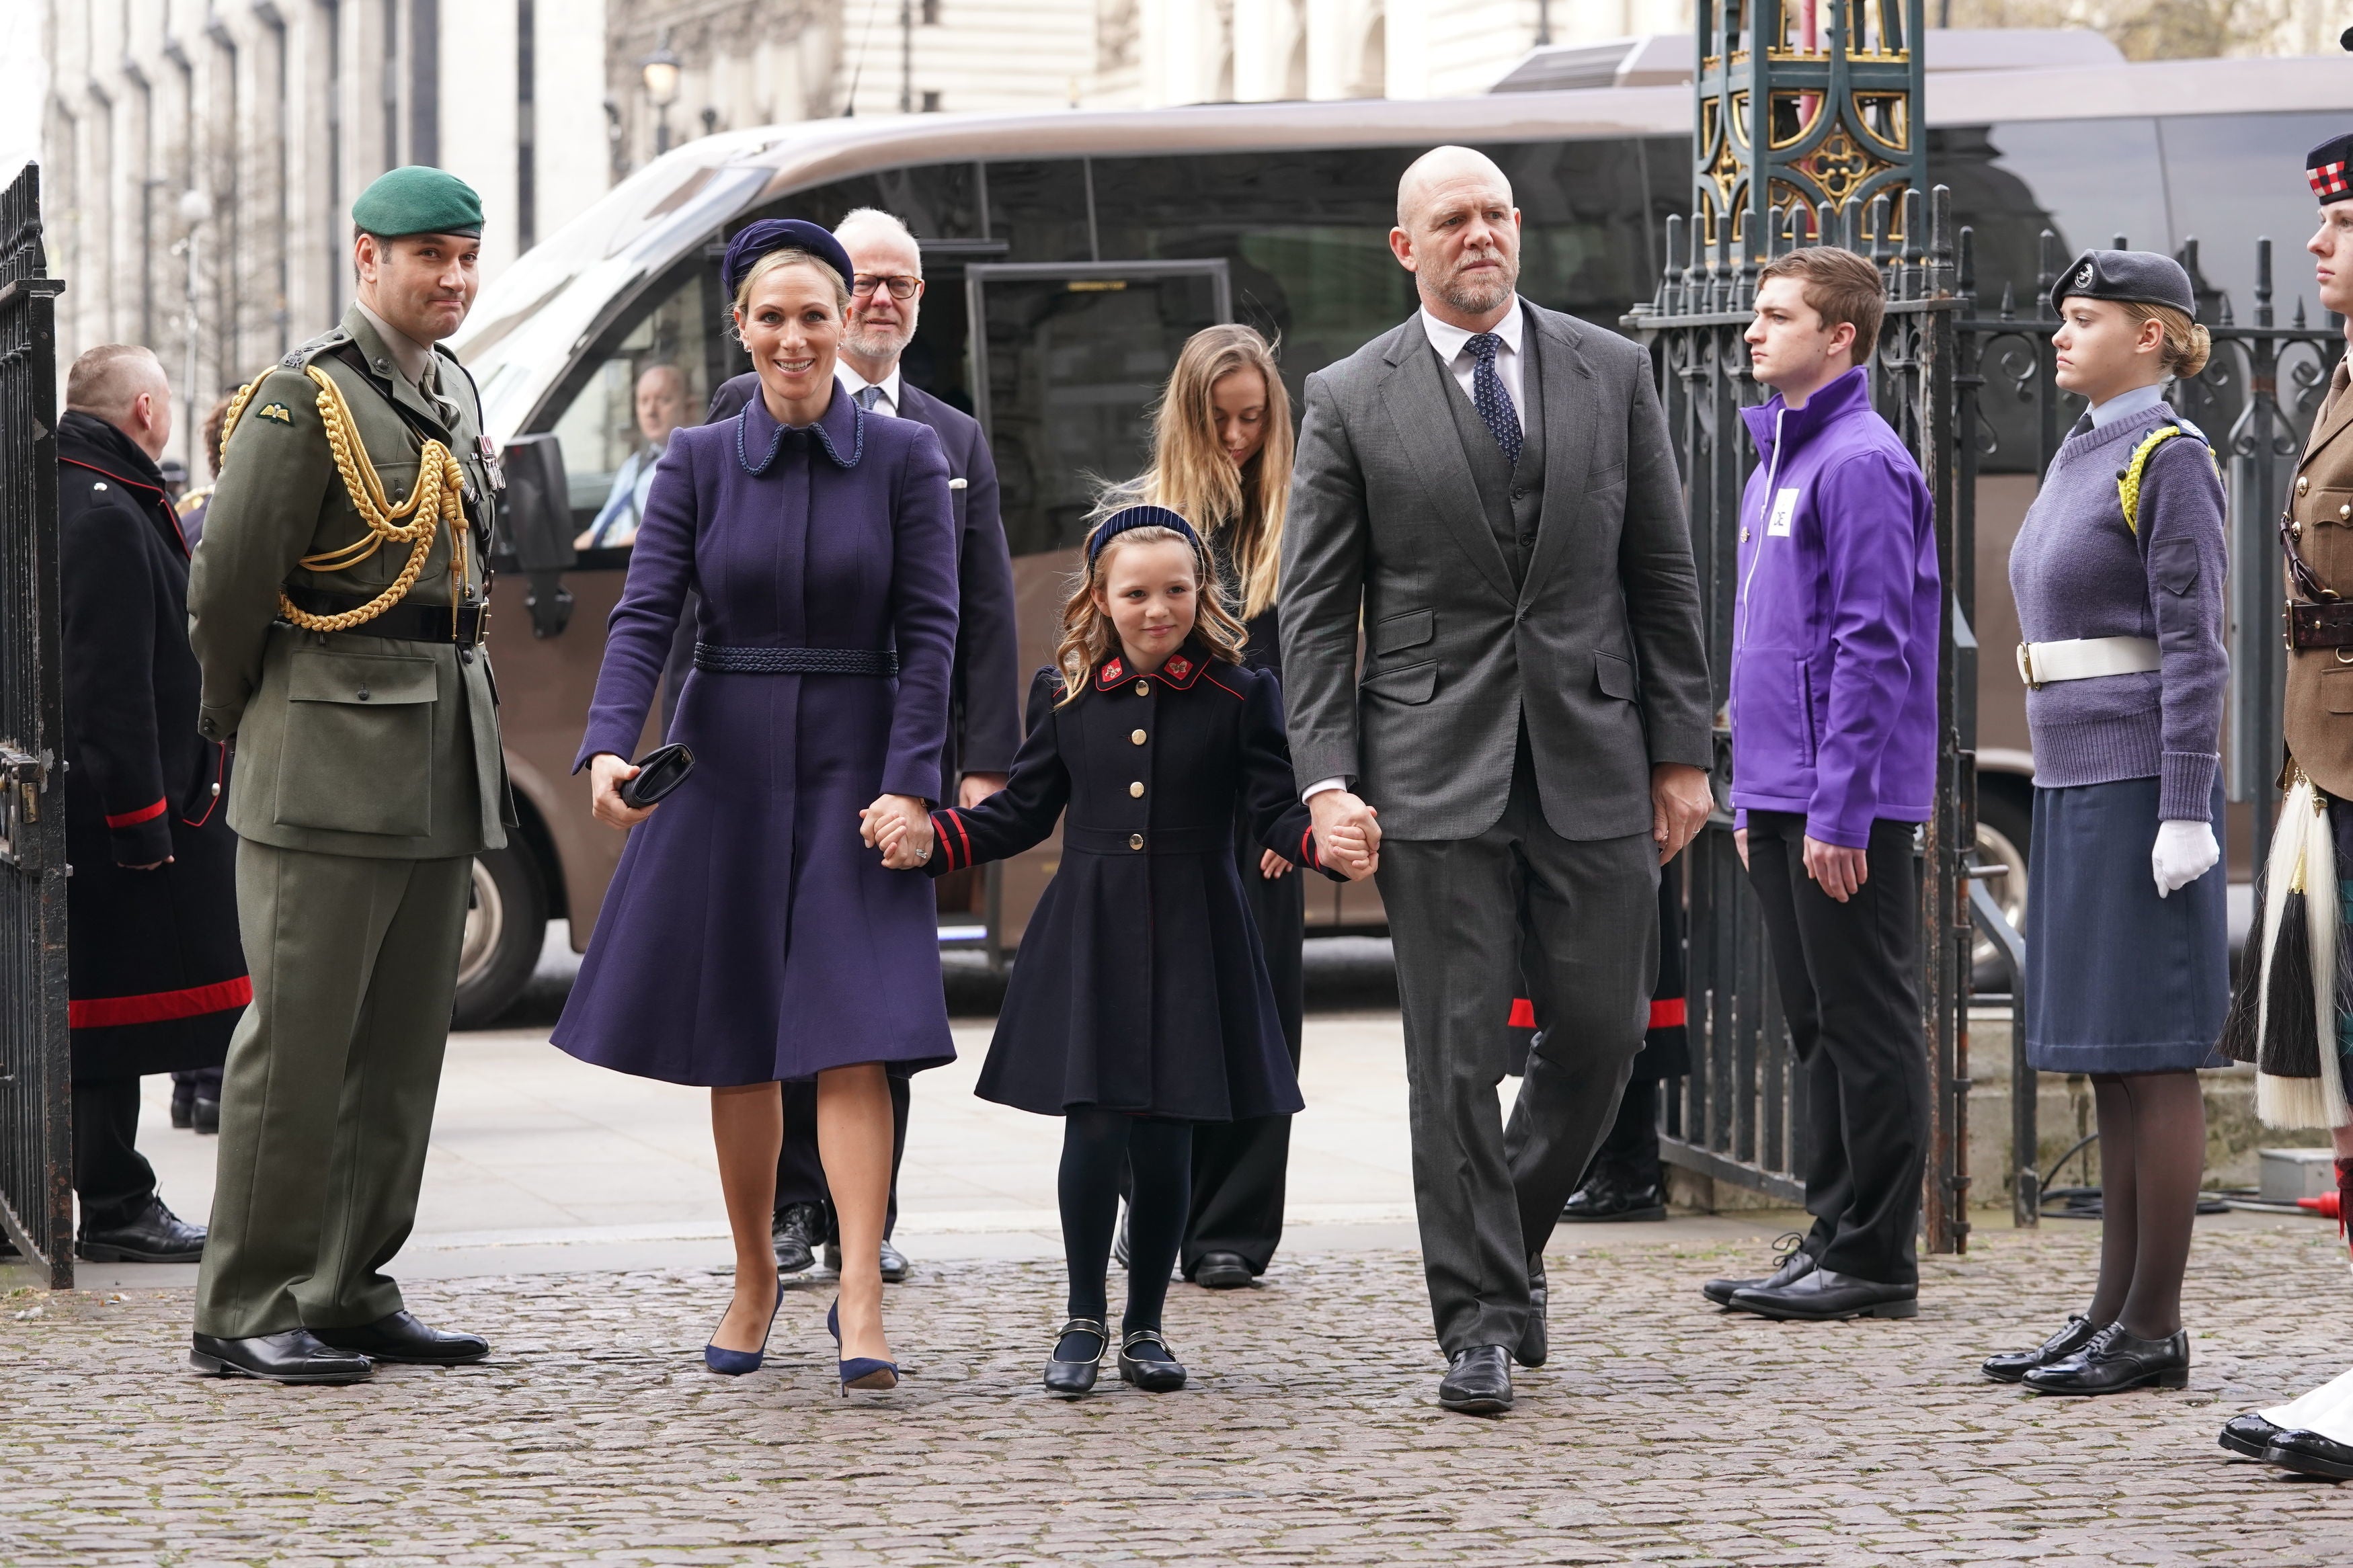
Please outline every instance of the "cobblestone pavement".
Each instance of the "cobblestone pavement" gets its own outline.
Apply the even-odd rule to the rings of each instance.
[[[2082,1300],[2092,1266],[2091,1226],[1982,1236],[1969,1258],[1928,1260],[1923,1314],[1914,1322],[1793,1326],[1719,1314],[1695,1296],[1699,1279],[1756,1262],[1758,1247],[1577,1233],[1554,1264],[1554,1363],[1520,1378],[1519,1409],[1493,1421],[1441,1414],[1416,1260],[1393,1251],[1289,1259],[1253,1292],[1174,1291],[1169,1331],[1197,1373],[1187,1392],[1153,1398],[1116,1384],[1075,1405],[1045,1399],[1034,1380],[1059,1301],[1059,1268],[1008,1260],[934,1266],[892,1293],[893,1331],[912,1377],[895,1396],[836,1397],[818,1288],[788,1295],[769,1371],[738,1382],[704,1374],[695,1354],[720,1307],[724,1279],[693,1271],[438,1280],[411,1292],[421,1316],[491,1334],[495,1360],[463,1371],[391,1368],[355,1389],[295,1390],[196,1379],[183,1371],[186,1291],[9,1297],[0,1326],[0,1562],[15,1565],[255,1563],[2342,1563],[2353,1558],[2353,1491],[2226,1459],[2213,1441],[2221,1421],[2335,1375],[2349,1358],[2343,1252],[2319,1227],[2200,1235],[2189,1289],[2199,1357],[2188,1392],[2048,1401],[1978,1380],[1976,1358],[2039,1337]]]

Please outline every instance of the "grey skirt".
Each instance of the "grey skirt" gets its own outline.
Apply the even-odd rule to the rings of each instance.
[[[2035,791],[2027,905],[2026,1031],[2029,1060],[2037,1070],[2070,1073],[2145,1073],[2226,1066],[2216,1047],[2230,1002],[2226,866],[2219,864],[2197,880],[2160,900],[2153,879],[2150,856],[2158,827],[2158,779],[2154,777]],[[2217,782],[2209,818],[2221,834],[2223,793]]]

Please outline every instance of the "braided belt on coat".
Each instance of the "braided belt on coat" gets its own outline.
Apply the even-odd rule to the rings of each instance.
[[[717,672],[754,674],[818,674],[860,677],[896,677],[901,668],[896,651],[823,647],[723,646],[697,641],[692,660],[697,669]]]

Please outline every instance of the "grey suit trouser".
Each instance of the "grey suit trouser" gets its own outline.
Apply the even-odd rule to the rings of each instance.
[[[1530,1268],[1612,1121],[1646,1029],[1658,941],[1656,847],[1649,834],[1582,842],[1560,837],[1544,821],[1528,752],[1522,745],[1506,808],[1495,825],[1472,839],[1383,842],[1377,881],[1391,929],[1403,1015],[1417,1212],[1436,1334],[1446,1353],[1482,1344],[1516,1345],[1529,1309]],[[1530,1056],[1508,1128],[1497,1095],[1510,1057],[1507,1021],[1525,959],[1543,963],[1542,989],[1553,1009],[1540,1047]],[[1523,952],[1518,890],[1524,884],[1530,940]]]

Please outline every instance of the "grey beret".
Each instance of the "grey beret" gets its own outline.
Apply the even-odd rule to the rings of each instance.
[[[2179,263],[2161,254],[2133,250],[2094,249],[2083,252],[2069,267],[2051,290],[2050,300],[2055,310],[2068,298],[2076,296],[2126,302],[2141,302],[2172,307],[2195,319],[2197,307],[2190,279]]]

